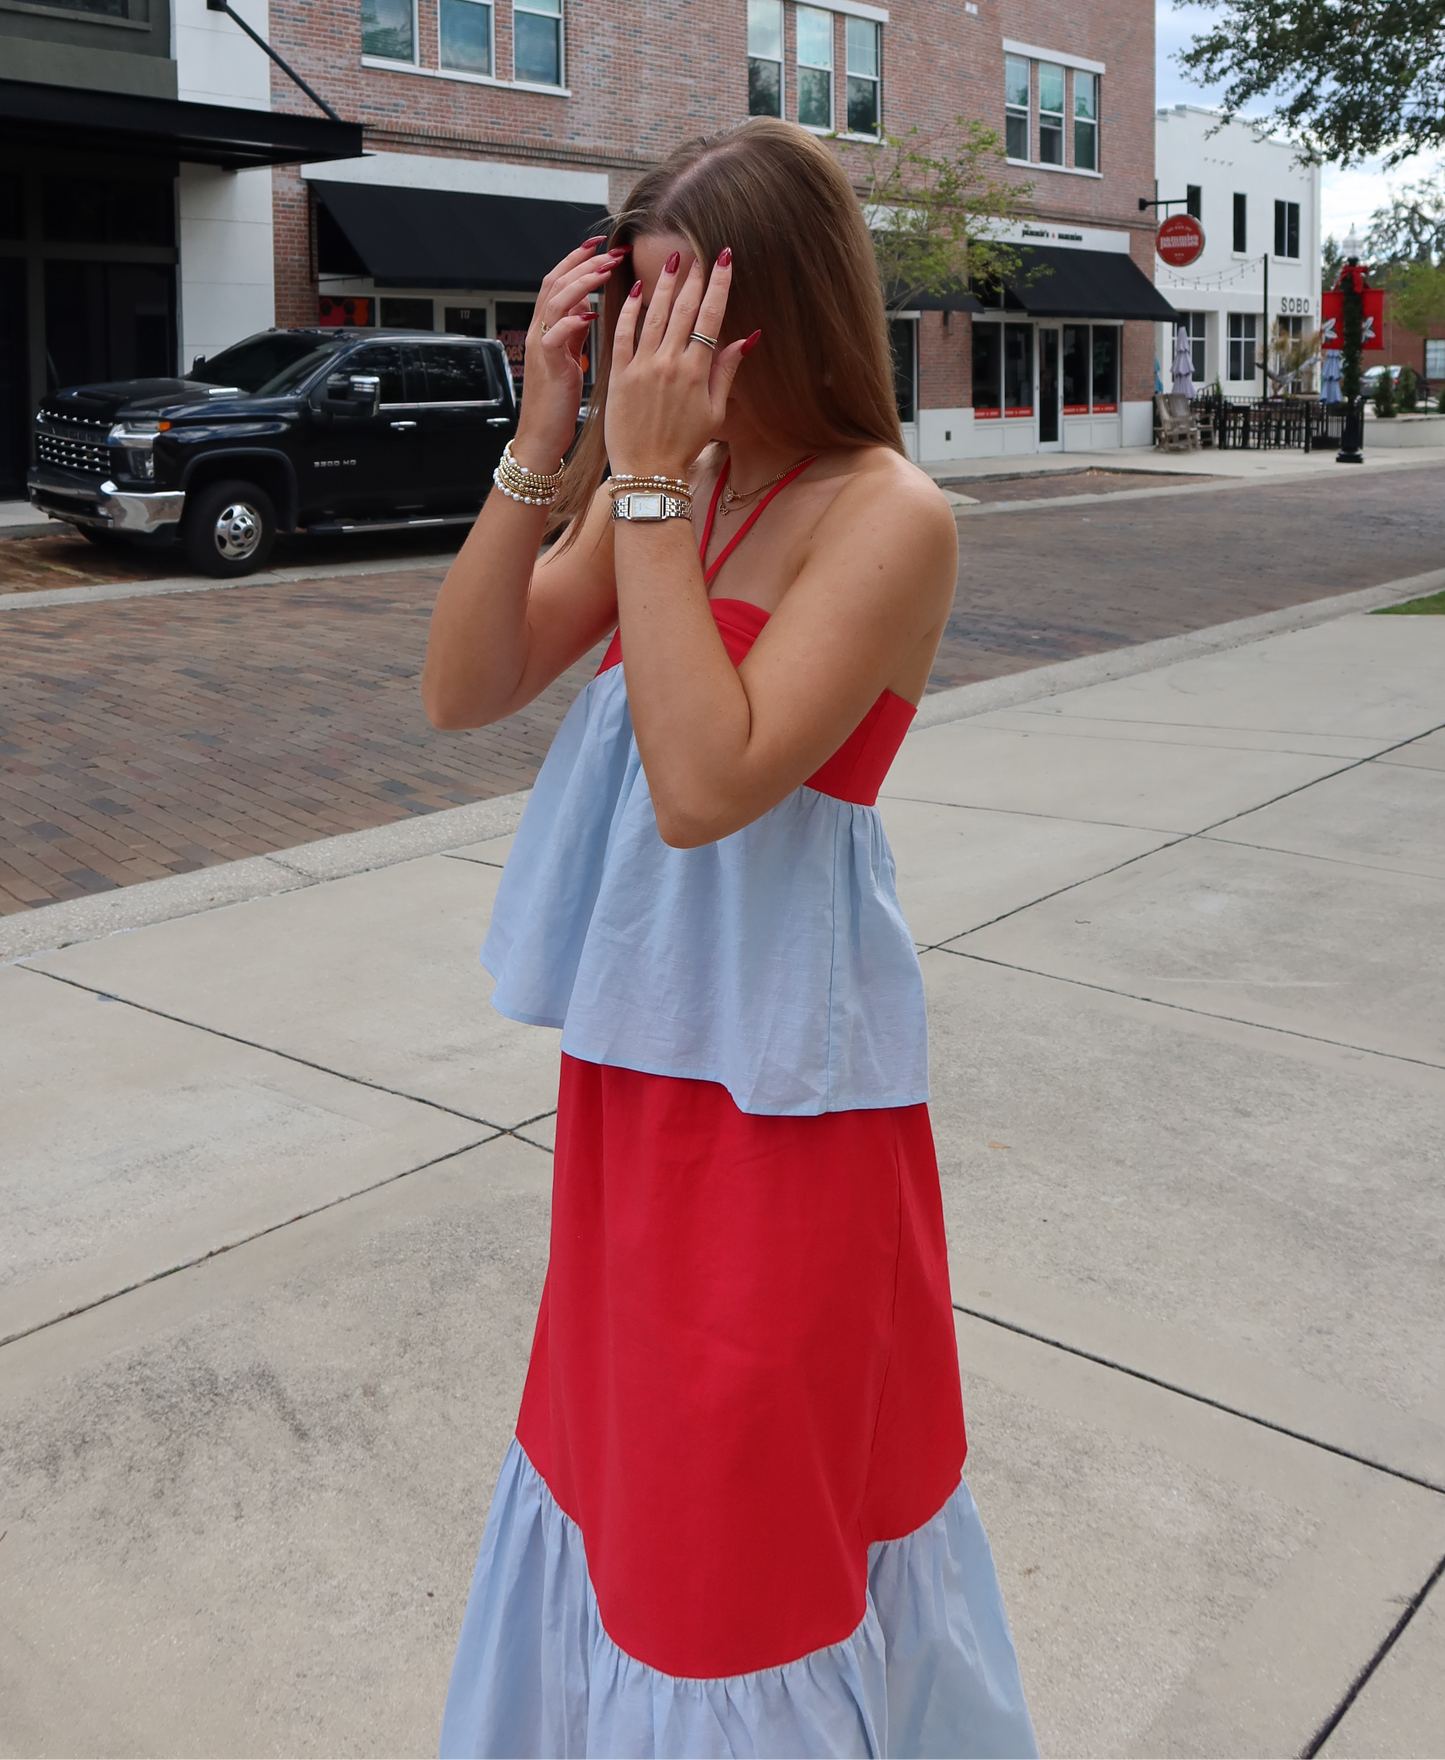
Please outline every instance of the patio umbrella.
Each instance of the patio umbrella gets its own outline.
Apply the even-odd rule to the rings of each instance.
[[[1329,404],[1342,402],[1341,382],[1342,364],[1342,352],[1336,349],[1325,352],[1322,357],[1320,398],[1322,402]]]
[[[1193,394],[1193,361],[1192,348],[1187,327],[1181,324],[1176,331],[1173,361],[1173,395],[1188,397]]]

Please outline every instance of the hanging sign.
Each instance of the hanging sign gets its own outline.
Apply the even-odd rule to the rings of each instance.
[[[1167,217],[1159,226],[1156,235],[1156,249],[1159,256],[1165,263],[1173,267],[1185,267],[1196,261],[1204,249],[1205,237],[1201,222],[1188,214]]]
[[[1361,291],[1362,321],[1361,351],[1384,351],[1384,290],[1367,288]],[[1342,291],[1331,290],[1323,292],[1321,321],[1322,339],[1321,347],[1324,352],[1338,351],[1343,348],[1344,296]]]

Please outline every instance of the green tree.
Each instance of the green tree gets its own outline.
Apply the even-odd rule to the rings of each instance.
[[[1414,262],[1398,268],[1387,279],[1391,294],[1390,317],[1401,327],[1423,337],[1428,336],[1432,328],[1445,322],[1445,261],[1436,266],[1428,262]]]
[[[1393,196],[1389,204],[1376,210],[1372,216],[1365,242],[1368,257],[1376,263],[1445,262],[1445,171],[1434,177],[1406,186]]]
[[[1374,396],[1375,416],[1383,418],[1393,418],[1398,414],[1395,392],[1395,384],[1390,370],[1387,365],[1381,372],[1377,381]]]
[[[1445,0],[1357,0],[1345,7],[1336,0],[1195,0],[1220,13],[1217,22],[1177,56],[1178,64],[1203,84],[1223,86],[1225,112],[1230,118],[1263,100],[1274,100],[1267,123],[1296,137],[1317,158],[1346,165],[1380,154],[1389,167],[1417,152],[1445,145]]]
[[[1416,412],[1418,404],[1418,391],[1416,375],[1410,365],[1404,365],[1401,370],[1397,386],[1398,407],[1402,414],[1412,414]]]
[[[880,278],[890,312],[902,310],[922,295],[937,296],[1017,277],[1023,264],[1019,251],[1001,238],[1002,231],[1026,213],[1035,185],[1013,182],[1004,171],[1003,143],[998,131],[960,117],[946,136],[926,140],[915,127],[902,141],[888,136],[870,156],[870,170],[863,188],[864,211],[871,231]]]
[[[1327,290],[1332,288],[1345,261],[1343,249],[1338,240],[1332,235],[1327,235],[1323,241],[1322,248],[1322,285]]]

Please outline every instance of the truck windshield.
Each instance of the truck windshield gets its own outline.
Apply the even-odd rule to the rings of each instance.
[[[250,394],[277,395],[293,389],[310,377],[312,373],[348,343],[345,337],[328,338],[274,331],[249,338],[192,368],[190,379],[214,385],[235,386]]]

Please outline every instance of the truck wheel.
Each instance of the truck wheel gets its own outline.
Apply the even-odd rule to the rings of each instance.
[[[216,482],[188,495],[182,530],[183,546],[192,564],[213,577],[240,577],[263,567],[276,538],[275,510],[268,496],[256,485],[236,480]]]

